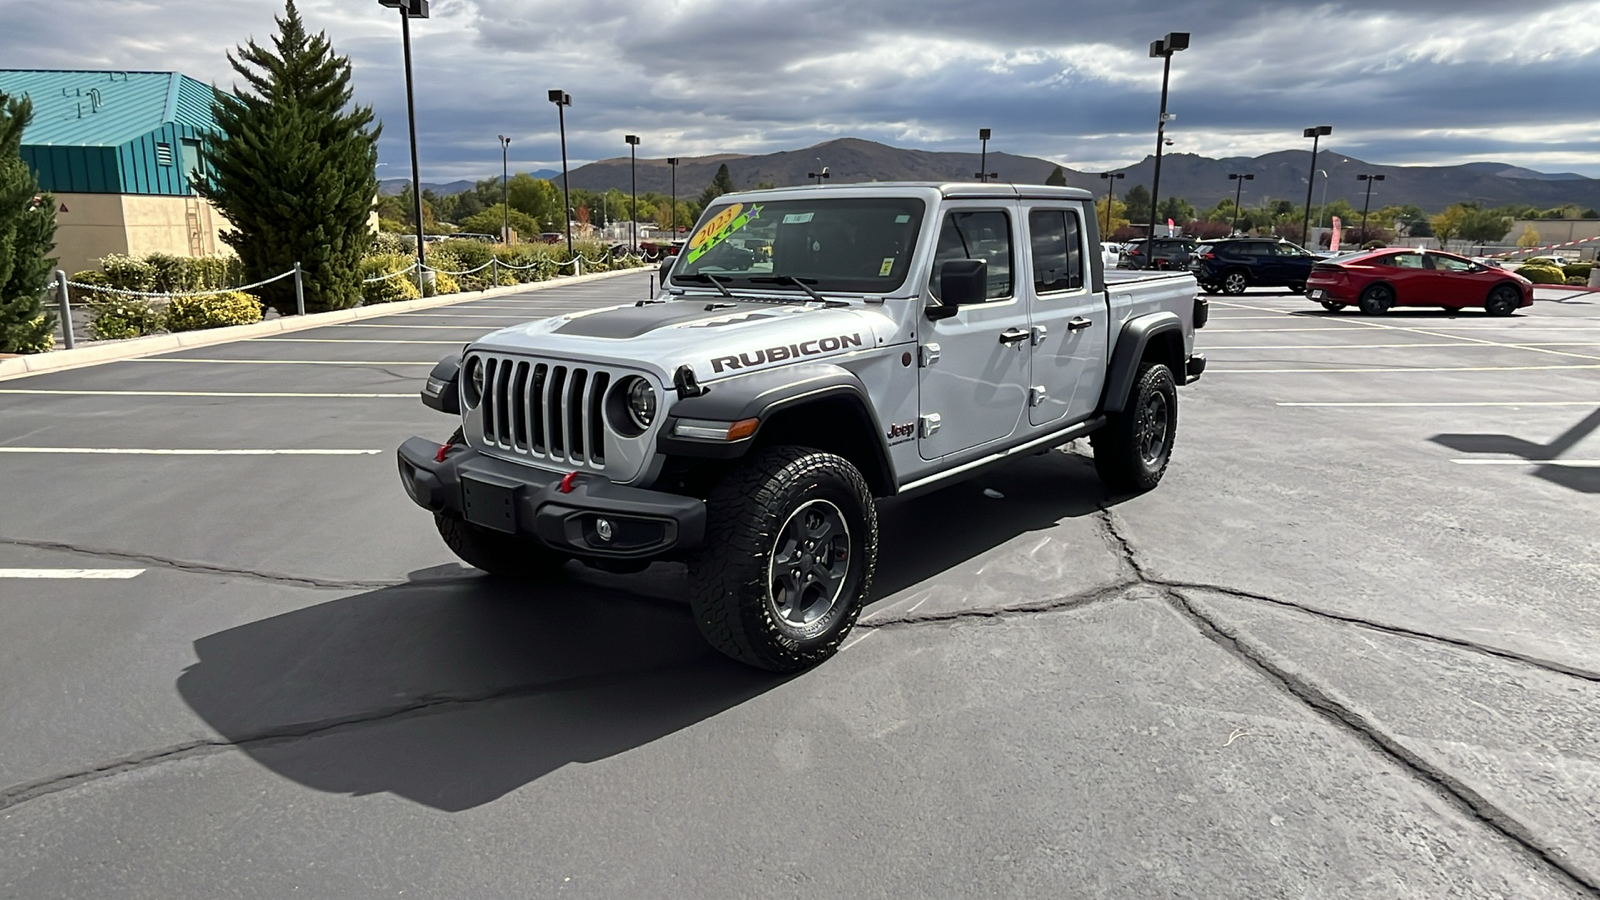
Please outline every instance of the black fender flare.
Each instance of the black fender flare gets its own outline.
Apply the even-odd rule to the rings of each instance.
[[[1164,335],[1175,334],[1178,351],[1175,355],[1168,349],[1164,362],[1181,383],[1186,370],[1183,348],[1183,323],[1177,315],[1168,310],[1135,317],[1124,324],[1119,334],[1116,347],[1113,351],[1102,396],[1101,409],[1108,413],[1123,412],[1140,364],[1143,360],[1152,341],[1159,340],[1169,345],[1173,342]]]
[[[821,362],[776,368],[708,383],[706,394],[677,401],[671,408],[658,438],[658,450],[669,456],[727,459],[739,458],[759,443],[771,424],[780,415],[826,404],[835,409],[847,410],[852,421],[840,421],[839,428],[865,433],[866,440],[860,442],[872,458],[862,461],[862,473],[876,493],[891,493],[895,477],[887,445],[887,436],[873,408],[867,388],[853,372],[834,364]],[[722,443],[671,437],[673,419],[697,419],[730,423],[753,418],[761,420],[752,436],[736,441]]]
[[[461,356],[443,358],[432,369],[420,393],[422,403],[429,408],[440,412],[459,416],[461,412],[459,383]]]

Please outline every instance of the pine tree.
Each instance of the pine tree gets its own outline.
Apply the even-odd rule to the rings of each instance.
[[[702,208],[707,206],[718,197],[726,193],[733,192],[735,188],[728,167],[726,163],[720,165],[711,183],[700,196],[699,203]]]
[[[1046,179],[1045,184],[1052,186],[1066,186],[1067,183],[1064,171],[1061,166],[1057,165]]]
[[[40,194],[36,177],[19,155],[23,131],[32,119],[32,103],[27,97],[15,98],[0,92],[0,352],[15,353],[41,352],[52,348],[56,317],[45,310],[44,295],[55,260],[46,255],[54,248],[55,208],[53,196]]]
[[[352,307],[363,301],[357,265],[370,243],[369,218],[377,196],[376,147],[380,129],[369,106],[351,106],[349,58],[335,55],[325,34],[308,35],[293,0],[288,0],[270,51],[251,41],[227,58],[249,87],[217,94],[214,112],[222,132],[203,152],[210,179],[196,188],[219,208],[234,227],[222,237],[238,254],[251,282],[282,273],[300,261],[305,273],[305,304],[308,312]],[[265,302],[285,314],[295,311],[294,284],[287,279],[259,290]]]

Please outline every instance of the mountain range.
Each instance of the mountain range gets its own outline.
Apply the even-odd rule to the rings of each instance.
[[[1448,166],[1396,166],[1371,163],[1326,149],[1318,155],[1312,203],[1316,205],[1342,198],[1359,208],[1365,200],[1369,182],[1357,180],[1358,174],[1383,175],[1383,181],[1372,181],[1371,208],[1411,203],[1432,214],[1455,202],[1478,200],[1489,206],[1517,203],[1549,208],[1573,202],[1584,208],[1600,208],[1600,180],[1572,173],[1545,173],[1497,162],[1478,162]],[[807,183],[809,174],[827,166],[829,184],[881,181],[973,181],[980,167],[980,154],[906,149],[854,138],[839,138],[806,149],[759,155],[731,154],[681,158],[676,175],[678,197],[696,198],[725,163],[738,189],[760,184],[793,185]],[[1283,198],[1303,205],[1312,156],[1308,150],[1283,150],[1255,157],[1210,158],[1188,153],[1163,154],[1161,197],[1181,196],[1202,210],[1235,195],[1229,173],[1255,176],[1243,185],[1242,203],[1248,207]],[[593,162],[570,170],[571,188],[593,190],[630,189],[630,160],[623,157]],[[986,168],[1004,182],[1043,183],[1058,165],[1048,160],[996,151],[987,154]],[[637,159],[638,190],[669,193],[673,171],[664,159]],[[1153,156],[1112,172],[1125,176],[1113,182],[1118,197],[1137,184],[1150,188],[1154,171]],[[1102,193],[1108,184],[1098,173],[1061,166],[1067,184]],[[472,181],[462,181],[423,186],[447,195],[471,188]],[[384,193],[397,193],[407,179],[381,182]],[[559,177],[560,173],[542,169],[535,177]]]

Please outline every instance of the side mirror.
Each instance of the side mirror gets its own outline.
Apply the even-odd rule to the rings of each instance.
[[[421,400],[424,405],[439,412],[455,415],[460,415],[459,381],[460,357],[445,357],[433,368],[421,392]]]
[[[946,261],[938,269],[940,305],[927,308],[928,318],[935,320],[955,316],[961,306],[979,304],[987,300],[987,261],[966,259]]]
[[[672,255],[667,255],[662,261],[659,268],[659,274],[660,280],[664,283],[670,272],[677,257]]]

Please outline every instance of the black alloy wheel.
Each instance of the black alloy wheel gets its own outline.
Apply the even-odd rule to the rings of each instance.
[[[1153,489],[1160,481],[1170,461],[1177,425],[1177,400],[1176,383],[1169,368],[1161,363],[1146,362],[1141,365],[1124,411],[1108,415],[1106,424],[1090,436],[1096,470],[1103,483],[1117,492],[1141,492]]]
[[[1363,291],[1359,300],[1359,308],[1366,315],[1383,315],[1394,305],[1395,297],[1393,289],[1385,284],[1373,284]]]
[[[1490,291],[1484,307],[1489,315],[1499,317],[1511,316],[1520,307],[1521,301],[1520,292],[1510,285],[1503,284],[1497,286]]]

